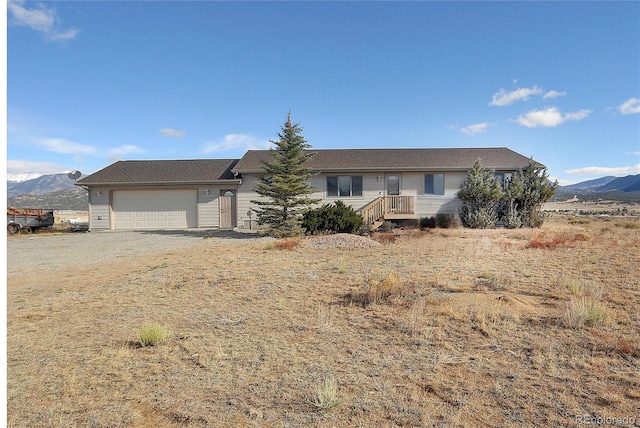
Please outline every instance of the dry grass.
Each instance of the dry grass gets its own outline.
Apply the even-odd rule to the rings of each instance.
[[[160,344],[164,342],[168,339],[169,335],[168,329],[164,326],[160,324],[156,323],[150,323],[142,326],[138,331],[138,336],[137,334],[138,341],[141,346],[155,346]]]
[[[368,248],[317,248],[294,244],[289,251],[270,251],[263,242],[246,240],[221,248],[210,238],[192,248],[119,261],[117,270],[99,263],[74,268],[61,264],[58,271],[9,276],[7,294],[8,324],[7,387],[8,426],[21,427],[120,427],[445,426],[467,427],[574,426],[578,416],[638,418],[640,345],[640,231],[597,219],[583,224],[569,224],[567,218],[555,217],[540,230],[481,230],[449,229],[398,238],[384,245]],[[173,331],[162,346],[138,347],[131,334],[148,320],[160,320]],[[558,245],[530,247],[531,241],[547,242],[562,237]]]

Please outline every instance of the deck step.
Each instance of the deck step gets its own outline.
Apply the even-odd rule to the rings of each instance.
[[[376,230],[385,222],[381,221],[376,221],[371,224],[371,231]]]

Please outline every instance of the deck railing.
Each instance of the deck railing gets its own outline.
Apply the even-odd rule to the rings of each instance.
[[[410,196],[385,196],[385,214],[414,214],[414,197]]]
[[[414,203],[414,197],[410,196],[380,196],[368,204],[363,207],[360,211],[364,219],[365,224],[371,224],[384,218],[385,214],[414,214],[415,210]]]
[[[361,210],[361,214],[364,219],[364,223],[368,225],[373,223],[383,217],[385,209],[385,201],[383,196],[380,196],[368,204],[364,206]]]

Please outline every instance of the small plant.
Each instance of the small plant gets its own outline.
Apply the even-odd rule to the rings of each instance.
[[[366,294],[366,303],[371,304],[375,304],[382,303],[384,300],[393,295],[400,294],[402,290],[402,282],[400,276],[393,272],[386,272],[388,273],[372,274],[365,279],[368,286]]]
[[[425,229],[435,228],[437,224],[435,218],[433,217],[423,217],[425,218],[421,218],[419,224],[420,228]]]
[[[138,331],[138,340],[142,347],[150,346],[155,346],[165,341],[169,337],[169,332],[167,328],[157,323],[152,323],[143,325]]]
[[[575,295],[579,295],[583,293],[583,289],[582,285],[578,281],[574,279],[571,279],[567,281],[567,286],[570,292],[571,293]]]
[[[437,226],[443,229],[447,229],[456,225],[456,219],[454,215],[452,214],[444,214],[440,213],[442,214],[436,214],[436,226]]]
[[[584,326],[602,326],[608,324],[611,320],[611,314],[610,312],[603,303],[584,297],[578,300],[572,300],[566,304],[563,316],[563,321],[566,326],[572,328],[578,328]]]
[[[314,396],[308,402],[320,410],[327,410],[337,405],[339,401],[338,394],[338,385],[336,379],[332,376],[327,376],[324,380],[316,389]]]

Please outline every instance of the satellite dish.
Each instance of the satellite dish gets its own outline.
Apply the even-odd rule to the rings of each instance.
[[[68,177],[71,179],[76,180],[82,176],[81,172],[75,170],[68,173]]]

